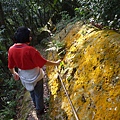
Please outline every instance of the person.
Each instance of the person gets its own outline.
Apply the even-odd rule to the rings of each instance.
[[[60,64],[61,60],[55,61],[50,61],[42,57],[38,50],[33,47],[29,45],[31,40],[32,40],[31,34],[31,30],[28,28],[24,26],[22,26],[18,28],[14,35],[15,43],[9,48],[8,53],[8,67],[13,76],[14,79],[17,80],[21,79],[21,82],[25,88],[29,91],[34,104],[36,109],[37,116],[38,118],[44,113],[44,109],[43,92],[43,82],[44,72],[42,69],[43,66],[45,65],[49,66],[53,65],[57,66]],[[16,70],[17,67],[17,72]]]

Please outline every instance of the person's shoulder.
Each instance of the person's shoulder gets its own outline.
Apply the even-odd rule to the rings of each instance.
[[[9,47],[9,51],[15,48],[13,47],[15,46],[14,43],[13,45]]]
[[[33,46],[27,45],[26,48],[31,49],[35,49]]]
[[[31,46],[27,46],[27,50],[28,49],[31,51],[37,51],[37,49],[35,47]]]

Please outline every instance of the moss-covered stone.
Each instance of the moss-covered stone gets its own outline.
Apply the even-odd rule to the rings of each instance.
[[[66,50],[67,52],[63,60],[64,62],[64,70],[61,70],[61,76],[68,92],[74,106],[77,112],[77,114],[80,120],[120,120],[120,34],[117,33],[111,30],[99,30],[89,25],[85,25],[81,26],[81,23],[77,22],[69,31],[66,36],[63,40],[66,45]],[[51,119],[66,120],[75,120],[71,107],[59,80],[57,78],[57,73],[53,66],[47,69],[48,73],[50,90],[51,90],[51,99],[50,103]],[[53,55],[49,55],[49,59]],[[71,78],[70,80],[70,76],[72,76]],[[60,71],[60,66],[59,69]]]

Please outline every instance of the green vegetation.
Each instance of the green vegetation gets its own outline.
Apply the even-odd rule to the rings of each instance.
[[[91,22],[95,22],[93,24],[97,23],[103,27],[107,27],[111,29],[115,29],[119,30],[120,26],[120,14],[119,10],[120,4],[119,0],[104,0],[106,1],[102,0],[81,0],[83,1],[79,1],[79,3],[80,7],[76,8],[75,9],[77,16],[81,17],[80,18],[80,19]]]
[[[23,89],[20,82],[16,82],[10,77],[12,77],[7,67],[7,52],[9,48],[13,43],[13,35],[16,28],[23,25],[29,27],[32,31],[33,35],[32,33],[34,43],[30,43],[33,45],[40,43],[37,39],[40,33],[39,30],[46,26],[47,26],[47,28],[53,35],[60,30],[66,26],[67,24],[77,20],[81,20],[85,23],[90,22],[97,27],[101,29],[107,28],[117,30],[119,33],[120,23],[120,11],[119,13],[120,4],[119,0],[81,0],[83,1],[77,0],[24,0],[1,0],[0,3],[0,104],[1,102],[0,109],[0,116],[2,116],[2,119],[13,119],[16,114],[16,107],[17,103],[16,102],[21,98],[19,93],[21,93],[22,89]],[[59,54],[64,54],[64,50],[60,53],[58,49],[61,49],[61,44],[57,41],[53,41],[51,45],[54,44],[59,53]],[[58,28],[55,27],[58,22],[62,22],[56,27]]]

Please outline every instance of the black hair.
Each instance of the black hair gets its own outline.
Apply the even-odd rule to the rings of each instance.
[[[29,39],[30,35],[29,37],[31,30],[29,28],[22,26],[21,27],[20,26],[14,34],[14,37],[15,43],[26,43],[31,41]]]

